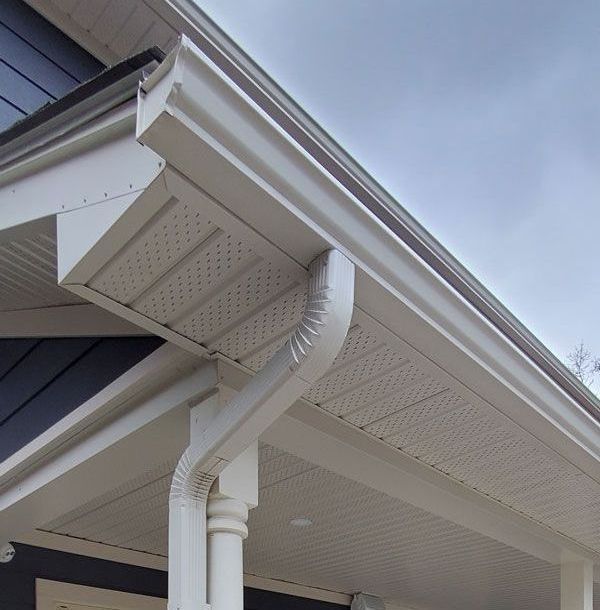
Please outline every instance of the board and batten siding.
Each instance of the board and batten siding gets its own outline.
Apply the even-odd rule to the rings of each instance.
[[[29,339],[0,339],[0,462],[6,459],[97,393],[160,346],[164,341],[157,337],[100,337]]]
[[[48,103],[60,98],[83,82],[97,75],[105,66],[21,0],[1,0],[0,5],[0,132]]]

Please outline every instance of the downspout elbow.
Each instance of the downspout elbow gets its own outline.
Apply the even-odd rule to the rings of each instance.
[[[346,337],[352,315],[354,296],[354,265],[337,250],[328,250],[310,264],[307,299],[302,318],[288,340],[271,358],[268,362],[229,403],[223,407],[208,427],[186,451],[179,461],[172,482],[169,507],[169,610],[196,610],[206,605],[205,587],[206,569],[205,547],[206,503],[211,484],[227,464],[248,445],[325,373],[337,355]]]

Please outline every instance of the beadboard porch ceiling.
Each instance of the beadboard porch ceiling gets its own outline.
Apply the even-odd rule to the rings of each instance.
[[[330,472],[269,445],[261,444],[259,456],[260,505],[249,513],[249,535],[244,548],[246,573],[347,593],[369,591],[403,607],[456,610],[470,609],[501,610],[551,610],[560,606],[560,567],[552,565]],[[160,555],[167,554],[168,496],[173,463],[165,463],[123,486],[80,507],[43,527],[45,531]],[[289,522],[296,517],[307,517],[314,523],[308,527],[295,527]],[[596,598],[594,607],[600,607],[600,599]]]

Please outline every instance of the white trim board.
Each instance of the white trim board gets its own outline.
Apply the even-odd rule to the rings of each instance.
[[[179,348],[167,343],[153,352],[100,391],[33,440],[0,463],[0,497],[11,480],[22,475],[26,471],[42,461],[59,448],[64,450],[67,442],[108,415],[114,415],[114,410],[120,408],[142,391],[147,391],[154,385],[156,390],[172,381],[174,377],[179,377],[194,370],[202,363]]]
[[[155,570],[167,571],[168,566],[166,557],[81,539],[69,536],[41,530],[35,530],[20,536],[13,542],[78,555]]]
[[[29,545],[132,565],[163,571],[167,571],[167,557],[158,556],[87,541],[47,532],[37,531],[20,538],[18,542]],[[244,573],[244,586],[250,588],[343,605],[350,605],[353,597],[349,594],[323,589],[286,581]],[[52,595],[63,594],[70,585],[37,579],[36,584],[36,592],[40,588],[45,598],[48,592]],[[56,610],[55,607],[46,608],[42,605],[41,610]],[[89,587],[81,587],[83,593]],[[116,610],[121,610],[121,606],[116,606]]]
[[[149,335],[148,331],[119,317],[95,305],[83,304],[40,308],[0,312],[0,338],[68,337],[97,336],[145,336]]]
[[[76,133],[70,134],[0,171],[0,199],[3,203],[3,213],[0,219],[0,230],[10,229],[24,223],[108,201],[116,205],[128,199],[132,201],[162,169],[162,160],[148,148],[138,145],[133,136],[132,105],[128,102],[80,129]]]
[[[182,352],[171,345],[165,345],[143,361],[96,396],[48,431],[49,436],[37,439],[0,465],[0,479],[5,483],[0,491],[0,539],[13,539],[126,482],[146,470],[178,459],[189,441],[189,406],[213,389],[216,383],[216,369],[213,363],[192,358],[192,363],[171,357]]]
[[[167,599],[116,591],[37,578],[36,583],[36,610],[167,610]]]

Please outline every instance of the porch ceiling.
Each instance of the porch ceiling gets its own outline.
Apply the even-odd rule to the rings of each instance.
[[[396,603],[418,608],[550,609],[559,607],[560,568],[547,563],[330,472],[264,443],[260,449],[260,505],[250,513],[249,537],[245,544],[245,572],[348,593],[360,590],[370,591]],[[47,531],[155,554],[167,555],[167,509],[170,478],[174,463],[166,463],[121,487],[78,508],[44,527]],[[301,515],[314,521],[312,527],[300,528],[290,526],[290,520]]]

